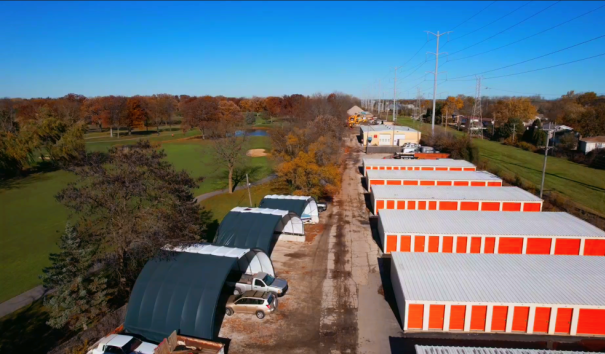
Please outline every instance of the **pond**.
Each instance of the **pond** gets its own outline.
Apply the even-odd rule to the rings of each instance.
[[[245,130],[240,130],[236,131],[235,135],[237,136],[241,136],[245,134],[248,136],[268,136],[268,132],[266,130],[258,129],[249,129]]]

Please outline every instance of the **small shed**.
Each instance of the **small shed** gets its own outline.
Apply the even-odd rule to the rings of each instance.
[[[473,187],[458,187],[418,186],[398,186],[374,185],[371,194],[371,200],[374,214],[378,214],[383,209],[412,210],[448,210],[481,211],[530,212],[538,212],[542,210],[542,199],[518,187],[509,187],[481,189]]]
[[[364,174],[367,174],[367,170],[387,170],[430,171],[476,171],[476,166],[468,161],[446,158],[441,159],[364,159],[363,164]]]
[[[605,231],[565,212],[517,213],[470,211],[438,211],[382,210],[378,215],[378,231],[384,253],[399,252],[440,253],[473,253],[567,255],[605,256]]]
[[[369,189],[376,185],[431,186],[461,186],[484,187],[502,187],[502,179],[486,171],[464,171],[460,172],[440,171],[417,171],[371,170],[366,170],[367,176],[367,184]]]
[[[550,257],[535,255],[447,254],[439,253],[403,253],[397,252],[392,254],[390,278],[404,331],[441,332],[563,335],[574,336],[605,336],[605,257]]]
[[[296,213],[304,223],[312,223],[314,224],[319,222],[319,213],[316,200],[313,197],[307,196],[277,195],[266,195],[263,199],[258,207],[265,208],[287,210]]]
[[[596,149],[605,149],[605,136],[598,136],[594,137],[588,137],[580,139],[579,144],[579,150],[583,152],[585,154]]]
[[[305,238],[304,225],[300,217],[295,213],[290,211],[264,208],[257,208],[235,207],[225,217],[219,226],[214,244],[219,245],[233,247],[259,249],[270,255],[278,239],[293,241],[304,242]]]

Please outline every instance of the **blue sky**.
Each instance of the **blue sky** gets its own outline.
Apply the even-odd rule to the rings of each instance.
[[[502,49],[468,59],[454,60],[501,46],[541,31],[604,5],[605,2],[572,2],[534,1],[527,2],[294,2],[290,3],[268,2],[179,2],[0,2],[0,88],[0,97],[58,97],[72,92],[89,96],[114,94],[125,95],[164,93],[198,95],[259,96],[340,91],[360,96],[382,93],[390,99],[393,95],[393,67],[405,65],[398,72],[398,98],[415,97],[418,86],[427,98],[432,94],[432,76],[424,72],[434,70],[434,62],[425,52],[435,50],[435,41],[427,42],[425,31],[453,31],[450,35],[441,37],[442,50],[452,54],[440,57],[440,71],[448,71],[440,77],[439,95],[474,94],[475,81],[452,81],[456,77],[474,74],[512,64],[555,51],[605,34],[603,22],[605,7],[547,32]],[[484,80],[482,87],[487,95],[538,93],[553,98],[570,90],[605,92],[605,55],[589,60],[528,74]],[[540,68],[605,53],[605,37],[586,44],[513,67],[484,74],[485,78]],[[460,50],[488,38],[553,4],[550,8],[501,34],[468,49]],[[525,4],[522,8],[481,30],[468,34],[518,8]],[[466,20],[483,9],[479,16]]]

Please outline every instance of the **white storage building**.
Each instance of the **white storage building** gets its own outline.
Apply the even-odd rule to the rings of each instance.
[[[572,351],[551,350],[537,349],[526,349],[504,348],[469,347],[439,346],[431,346],[415,345],[415,353],[418,354],[587,354],[590,352]]]
[[[502,180],[498,177],[486,171],[464,171],[460,172],[440,171],[422,171],[366,170],[367,174],[367,184],[369,189],[375,185],[402,185],[406,186],[410,185],[433,186],[461,186],[484,187],[502,187]]]
[[[551,257],[535,255],[528,256],[517,255],[402,253],[397,252],[392,254],[391,271],[391,280],[404,331],[471,332],[566,335],[605,336],[605,257]]]
[[[567,255],[605,256],[605,231],[565,212],[519,213],[488,213],[477,211],[415,211],[383,210],[379,213],[378,230],[384,253],[398,252],[443,253],[482,253],[515,254]]]
[[[460,187],[414,186],[374,185],[371,192],[371,199],[374,215],[383,209],[412,210],[456,210],[477,211],[538,212],[542,210],[542,199],[524,190],[517,187],[488,188]]]
[[[468,161],[445,158],[443,159],[364,159],[363,164],[364,174],[367,175],[366,170],[390,170],[441,171],[476,171],[476,166]]]

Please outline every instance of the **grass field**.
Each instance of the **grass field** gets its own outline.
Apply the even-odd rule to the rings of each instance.
[[[545,182],[545,191],[554,191],[563,195],[580,205],[605,216],[605,170],[598,170],[560,158],[548,157]],[[541,181],[544,156],[540,154],[527,151],[511,146],[504,145],[494,141],[475,139],[475,143],[479,149],[481,158],[486,159],[491,166],[495,166],[505,173],[513,173],[539,187]],[[430,132],[430,124],[414,122],[410,119],[399,119],[398,124],[406,125],[424,132]],[[447,130],[461,135],[465,133],[449,129]]]
[[[205,209],[211,211],[214,219],[216,219],[219,224],[232,208],[239,206],[243,206],[247,207],[250,206],[248,193],[247,189],[243,189],[230,194],[223,194],[206,199],[200,203]],[[272,193],[269,184],[268,183],[256,186],[250,188],[250,192],[253,206],[255,207],[259,205],[264,196]]]
[[[0,303],[36,286],[40,283],[38,277],[41,273],[41,269],[48,264],[48,254],[56,249],[56,241],[64,229],[68,211],[55,200],[54,196],[71,181],[75,180],[75,176],[63,171],[38,173],[22,178],[5,181],[0,184],[0,204],[2,208],[0,219],[0,229],[3,233],[0,242]],[[161,147],[166,151],[168,160],[178,169],[185,169],[195,178],[204,176],[205,180],[193,192],[197,195],[223,188],[227,185],[220,177],[224,168],[213,163],[210,148],[211,142],[198,139],[193,139],[175,142],[164,142]],[[251,179],[254,181],[265,177],[271,173],[272,167],[267,157],[247,158],[249,166],[258,167],[260,171]],[[266,137],[251,137],[247,148],[264,148],[270,151],[270,139]],[[101,148],[100,144],[95,143],[93,149]],[[107,149],[109,145],[104,145],[102,149]],[[121,143],[130,143],[130,141],[118,142]],[[168,137],[160,136],[160,140]],[[90,142],[86,145],[90,149]]]

